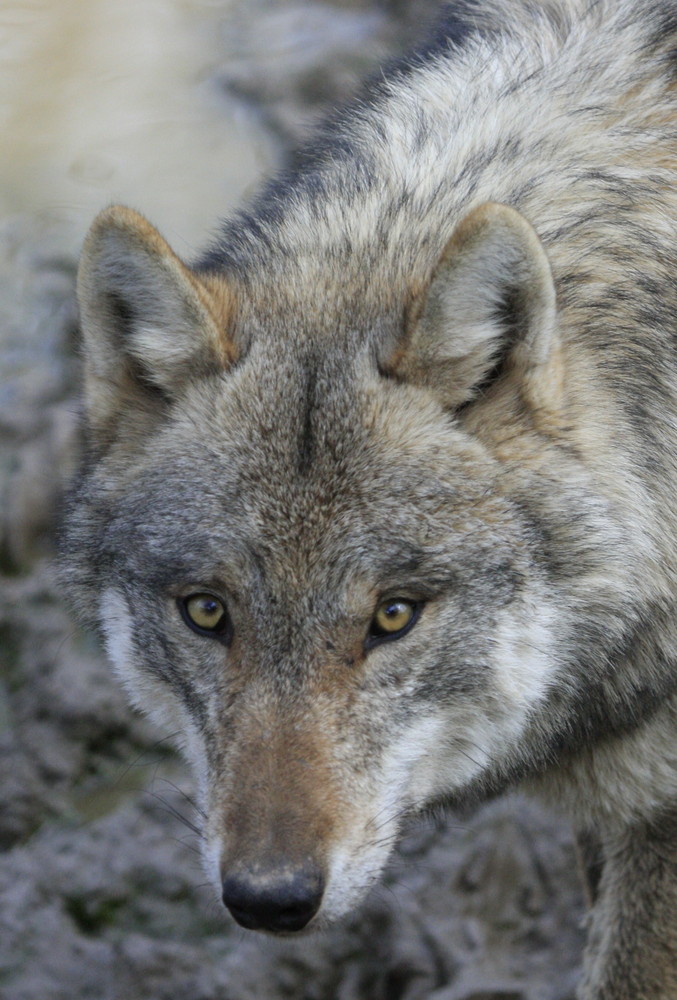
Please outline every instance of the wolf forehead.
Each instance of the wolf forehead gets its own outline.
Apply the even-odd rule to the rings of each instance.
[[[303,365],[253,349],[232,371],[197,381],[176,404],[137,467],[137,456],[129,455],[130,471],[116,483],[105,459],[95,478],[104,486],[98,501],[108,506],[101,554],[119,566],[132,563],[161,574],[208,579],[222,566],[246,578],[255,573],[298,578],[301,586],[330,570],[335,579],[362,572],[375,581],[440,574],[440,560],[479,558],[482,552],[503,553],[504,562],[517,530],[514,506],[496,490],[491,460],[455,424],[452,418],[421,392],[382,378],[367,359],[344,361],[339,369],[334,357],[307,356]]]

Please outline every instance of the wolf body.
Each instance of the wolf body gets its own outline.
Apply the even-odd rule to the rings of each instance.
[[[198,777],[204,815],[205,864],[231,912],[242,925],[282,933],[330,924],[354,907],[384,867],[403,815],[436,803],[477,801],[516,785],[567,805],[587,853],[592,901],[590,936],[579,996],[585,1000],[677,999],[677,353],[677,132],[675,122],[677,3],[489,0],[451,5],[436,42],[388,72],[319,133],[292,170],[268,184],[197,263],[187,267],[146,220],[130,209],[111,207],[96,219],[85,243],[79,277],[90,448],[70,500],[62,547],[65,579],[84,618],[102,628],[110,656],[140,707],[179,733]]]

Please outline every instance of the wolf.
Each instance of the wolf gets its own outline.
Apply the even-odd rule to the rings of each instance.
[[[220,897],[240,925],[285,936],[330,925],[355,907],[383,870],[404,816],[437,804],[466,805],[516,786],[567,808],[584,849],[592,904],[580,1000],[676,1000],[677,974],[677,3],[648,0],[468,0],[449,5],[431,43],[390,68],[317,131],[290,168],[269,182],[191,265],[181,260],[152,225],[133,209],[113,205],[96,217],[83,247],[78,283],[85,362],[86,457],[67,504],[61,559],[67,588],[84,621],[101,630],[111,660],[140,708],[177,732],[196,774],[204,817],[204,861]]]

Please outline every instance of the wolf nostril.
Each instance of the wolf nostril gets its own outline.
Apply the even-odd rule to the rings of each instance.
[[[306,926],[319,909],[324,889],[324,880],[319,870],[311,865],[300,869],[290,870],[286,868],[271,871],[243,870],[226,876],[223,882],[223,902],[240,925],[248,929],[266,930],[275,932],[298,931]]]

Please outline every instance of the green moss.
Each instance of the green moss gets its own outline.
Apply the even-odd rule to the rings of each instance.
[[[95,900],[91,898],[79,896],[67,896],[64,900],[64,908],[83,935],[96,936],[114,924],[118,913],[124,904],[125,900],[113,899]]]

